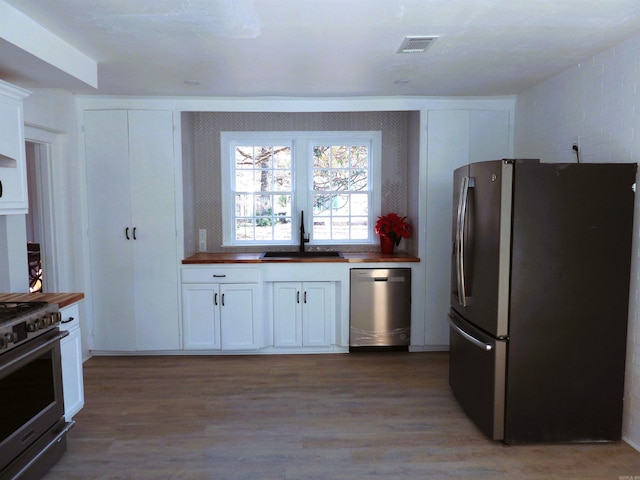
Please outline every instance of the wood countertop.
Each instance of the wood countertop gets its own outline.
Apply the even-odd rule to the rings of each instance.
[[[387,255],[376,252],[372,252],[354,253],[344,252],[342,257],[310,257],[304,258],[294,257],[260,258],[263,253],[197,253],[181,261],[183,265],[205,264],[258,263],[318,263],[322,262],[327,263],[390,263],[413,262],[420,262],[420,258],[401,252]]]
[[[42,301],[53,304],[57,304],[60,309],[84,299],[84,293],[0,293],[0,302],[33,302]]]

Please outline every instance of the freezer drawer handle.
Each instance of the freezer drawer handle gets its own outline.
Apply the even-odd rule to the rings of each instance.
[[[464,331],[457,325],[455,324],[451,315],[449,315],[449,322],[452,327],[469,342],[487,352],[492,350],[492,345],[481,341],[470,335]]]

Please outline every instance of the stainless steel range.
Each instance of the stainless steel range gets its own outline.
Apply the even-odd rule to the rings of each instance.
[[[11,479],[40,479],[59,459],[66,449],[66,433],[74,424],[65,422],[64,415],[60,347],[60,342],[69,332],[59,332],[61,316],[57,305],[44,302],[0,302],[0,480]]]

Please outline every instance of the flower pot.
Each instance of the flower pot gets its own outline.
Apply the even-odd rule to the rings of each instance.
[[[393,238],[386,236],[380,236],[380,240],[381,252],[383,254],[393,254],[395,246],[395,242]]]

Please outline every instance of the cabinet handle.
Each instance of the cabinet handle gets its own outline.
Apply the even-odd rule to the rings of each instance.
[[[300,301],[300,293],[299,291],[295,292],[297,293],[297,300],[296,300],[299,305]]]
[[[136,235],[136,231],[137,227],[133,227],[133,240],[137,240]]]
[[[213,274],[213,278],[225,278],[226,276],[226,274]]]
[[[127,240],[130,240],[129,233],[129,227],[126,227],[125,230],[125,236]]]
[[[74,319],[74,317],[70,317],[66,320],[62,320],[62,322],[60,323],[64,324],[72,322]]]
[[[305,290],[304,295],[304,302],[306,305],[307,301],[307,293]]]
[[[3,187],[1,179],[0,181],[0,197],[2,197],[3,193]]]
[[[218,306],[218,293],[216,293],[218,292],[214,293],[214,305],[217,306]]]
[[[224,292],[221,296],[221,305],[224,306],[225,306],[224,300],[225,296]]]

